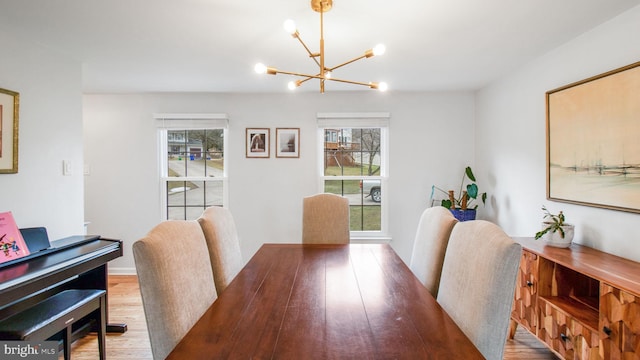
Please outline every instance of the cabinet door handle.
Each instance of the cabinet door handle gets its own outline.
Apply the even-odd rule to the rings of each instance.
[[[560,336],[563,341],[565,341],[569,340],[569,337],[566,335],[562,333],[561,332]]]
[[[526,284],[528,287],[532,287],[533,286],[533,282],[529,281],[527,281]]]
[[[603,332],[608,336],[610,336],[612,332],[612,330],[606,326],[603,327]]]

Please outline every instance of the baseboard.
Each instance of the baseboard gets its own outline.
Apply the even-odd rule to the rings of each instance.
[[[124,268],[108,267],[108,274],[111,275],[137,275],[137,273],[135,267],[131,268]]]

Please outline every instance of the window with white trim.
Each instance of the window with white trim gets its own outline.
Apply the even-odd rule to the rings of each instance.
[[[156,114],[159,137],[159,146],[161,193],[161,200],[163,211],[163,218],[171,220],[196,220],[206,208],[212,206],[226,206],[228,197],[225,153],[228,123],[226,115],[222,114]]]
[[[321,192],[334,193],[348,198],[350,206],[350,226],[352,238],[385,236],[387,232],[387,214],[385,200],[385,190],[388,178],[388,139],[389,113],[318,114],[319,141],[319,159]]]

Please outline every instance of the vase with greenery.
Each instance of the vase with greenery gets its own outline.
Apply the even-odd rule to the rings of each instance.
[[[544,206],[542,206],[543,216],[542,229],[535,234],[535,240],[542,238],[548,245],[556,247],[568,247],[571,245],[574,233],[574,225],[565,222],[565,216],[561,210],[558,214],[553,214]]]
[[[451,211],[458,220],[462,221],[475,219],[476,211],[478,206],[477,201],[481,200],[484,206],[487,196],[486,192],[479,193],[478,187],[476,183],[476,179],[470,166],[467,166],[463,174],[459,191],[458,190],[457,196],[454,190],[450,190],[446,191],[434,185],[432,186],[431,197],[432,202],[436,191],[437,190],[448,197],[442,200],[440,205],[451,210]]]

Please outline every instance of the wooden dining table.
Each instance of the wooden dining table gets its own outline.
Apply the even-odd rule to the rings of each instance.
[[[483,359],[481,354],[388,244],[311,245],[295,244],[264,244],[170,354],[167,359],[179,360],[190,359],[464,359]]]

